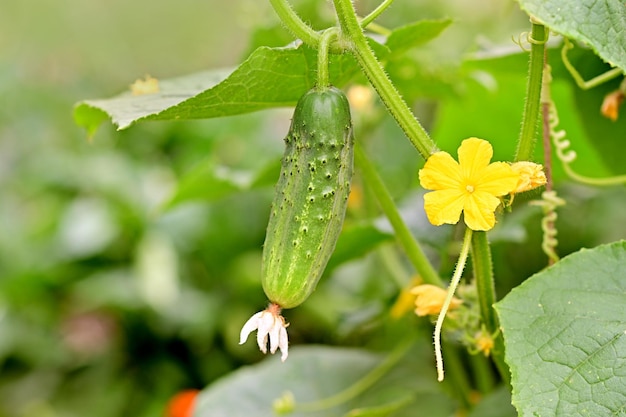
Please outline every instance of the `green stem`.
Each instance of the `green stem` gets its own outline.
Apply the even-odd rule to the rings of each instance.
[[[496,297],[491,252],[486,232],[475,232],[472,238],[472,259],[474,276],[476,283],[480,311],[482,320],[488,332],[492,335],[497,335],[494,341],[495,345],[492,353],[492,357],[503,379],[508,382],[509,378],[509,371],[507,366],[504,361],[504,347],[501,332],[499,332],[499,322],[493,306],[496,301]]]
[[[421,248],[418,242],[408,228],[398,211],[394,201],[371,161],[367,157],[359,142],[355,146],[355,160],[367,185],[371,188],[378,200],[379,204],[392,226],[399,242],[404,249],[410,261],[425,283],[442,286],[442,281]]]
[[[543,66],[545,44],[547,40],[547,32],[545,26],[532,21],[532,30],[529,39],[531,45],[528,81],[526,93],[526,99],[522,124],[518,145],[514,159],[515,161],[532,160],[533,149],[535,144],[539,116]]]
[[[482,320],[490,334],[496,333],[497,327],[497,318],[493,306],[496,300],[491,253],[486,232],[478,231],[474,233],[472,240],[472,252],[473,270],[477,288],[479,302],[479,306]]]
[[[350,48],[361,68],[379,95],[390,113],[395,119],[406,135],[425,160],[438,148],[415,117],[390,80],[369,45],[356,16],[351,0],[333,0],[345,42]]]
[[[319,44],[321,36],[303,21],[295,12],[286,0],[270,0],[270,2],[281,21],[295,37],[302,40],[303,42],[311,47],[315,47]]]
[[[474,354],[469,356],[468,360],[469,360],[476,385],[477,390],[481,393],[484,394],[491,392],[496,384],[491,363],[483,354]]]
[[[335,26],[324,31],[321,37],[318,47],[318,62],[317,85],[317,89],[324,89],[328,88],[330,84],[329,79],[329,58],[330,44],[337,36],[339,32]]]
[[[444,320],[449,307],[452,301],[454,294],[462,276],[462,273],[466,263],[471,241],[472,233],[472,229],[466,228],[462,246],[456,268],[450,283],[447,294],[436,322],[433,338],[435,347],[436,363],[437,367],[438,381],[442,382],[444,378],[443,359],[441,349],[441,333]]]
[[[384,0],[378,7],[360,21],[361,27],[365,28],[377,18],[381,14],[392,4],[394,0]]]
[[[363,393],[393,368],[404,355],[408,352],[409,348],[413,345],[414,339],[411,337],[406,340],[398,344],[390,354],[375,368],[351,386],[333,396],[321,400],[308,403],[296,404],[294,410],[303,413],[323,410],[335,407],[348,401]]]

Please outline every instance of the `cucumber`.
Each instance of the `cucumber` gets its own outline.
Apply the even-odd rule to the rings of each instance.
[[[342,91],[333,87],[315,88],[306,93],[297,103],[289,131],[285,139],[286,147],[282,161],[281,173],[276,186],[263,250],[262,265],[262,286],[269,300],[283,308],[293,308],[305,301],[315,288],[329,260],[341,231],[347,205],[353,168],[353,131],[348,100]]]

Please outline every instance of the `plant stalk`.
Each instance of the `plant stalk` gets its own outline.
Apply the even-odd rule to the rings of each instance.
[[[351,0],[333,0],[343,35],[343,40],[350,48],[361,68],[379,95],[390,113],[395,119],[408,138],[425,160],[432,154],[437,151],[437,147],[406,104],[386,74],[381,64],[370,47],[359,23]]]
[[[516,161],[531,161],[537,136],[537,128],[539,119],[540,107],[540,97],[542,82],[543,65],[545,45],[548,35],[545,26],[532,21],[532,28],[530,37],[528,38],[531,44],[528,80],[526,92],[526,98],[519,140],[518,145],[514,159]]]
[[[399,213],[394,201],[371,161],[367,157],[359,142],[355,146],[355,160],[367,185],[372,189],[382,210],[385,214],[395,231],[396,237],[403,248],[408,258],[425,283],[434,285],[443,286],[441,279],[424,253],[419,243],[410,231]]]
[[[473,233],[471,246],[474,277],[475,278],[480,310],[482,321],[490,335],[494,336],[494,348],[491,353],[494,362],[503,379],[508,383],[510,377],[508,367],[504,361],[504,346],[501,332],[499,330],[499,322],[493,306],[496,301],[496,297],[491,252],[486,232],[477,231]]]
[[[321,35],[304,22],[296,13],[286,0],[270,0],[270,2],[281,21],[295,37],[302,40],[307,45],[314,48],[319,44]]]

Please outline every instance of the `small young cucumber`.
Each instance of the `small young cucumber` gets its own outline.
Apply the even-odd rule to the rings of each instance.
[[[344,92],[333,87],[321,89],[312,89],[299,100],[295,109],[290,129],[285,139],[286,147],[282,162],[280,177],[276,186],[263,252],[262,265],[262,285],[269,300],[283,308],[292,308],[304,302],[315,288],[334,249],[341,230],[346,209],[353,169],[353,132],[349,104]]]

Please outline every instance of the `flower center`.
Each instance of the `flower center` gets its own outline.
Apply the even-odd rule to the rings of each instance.
[[[465,186],[467,192],[468,191],[469,193],[473,193],[474,191],[474,186],[469,184]]]

